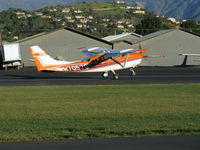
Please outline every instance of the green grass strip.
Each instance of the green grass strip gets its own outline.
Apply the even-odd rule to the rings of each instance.
[[[175,135],[196,134],[200,134],[200,84],[180,84],[176,85],[118,85],[86,86],[51,86],[29,87],[0,87],[0,142],[17,141],[29,141],[52,140],[75,139],[103,137],[119,137],[140,136],[163,135]]]

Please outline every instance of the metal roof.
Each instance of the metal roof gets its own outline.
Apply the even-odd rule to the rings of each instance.
[[[38,37],[52,33],[57,31],[65,29],[66,30],[79,34],[93,39],[104,43],[108,44],[112,46],[113,44],[113,43],[108,41],[94,36],[81,32],[68,27],[63,28],[59,29],[49,32],[45,32],[34,35],[20,40],[13,42],[14,43],[18,43],[33,39]]]
[[[176,29],[169,29],[167,30],[163,30],[152,33],[147,35],[140,38],[135,39],[131,40],[124,40],[124,42],[134,45],[133,44],[139,43],[143,41],[147,40],[160,36],[164,34],[166,34],[173,31],[178,30]]]
[[[112,35],[102,38],[103,40],[110,41],[118,41],[118,39],[131,35],[133,35],[139,38],[140,37],[141,37],[143,36],[136,33],[130,32],[132,33],[124,33],[116,35]]]
[[[96,40],[110,45],[112,45],[114,44],[108,41],[94,36],[87,34],[83,32],[78,31],[68,27],[63,28],[65,29],[75,33],[88,37]]]
[[[31,36],[27,37],[13,42],[14,43],[18,43],[22,42],[36,38],[49,33],[46,32],[44,32]],[[57,31],[57,30],[56,29],[56,31]],[[55,32],[55,31],[54,30],[54,32]]]

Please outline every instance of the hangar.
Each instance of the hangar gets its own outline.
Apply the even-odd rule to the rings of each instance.
[[[183,64],[185,57],[178,55],[184,53],[189,54],[193,53],[200,54],[200,35],[196,34],[180,28],[175,29],[163,30],[144,36],[139,35],[134,33],[128,33],[115,36],[110,36],[102,39],[65,27],[67,28],[57,30],[49,33],[42,33],[16,42],[20,43],[22,56],[22,60],[25,66],[32,66],[35,64],[28,59],[32,59],[32,57],[28,47],[35,45],[39,45],[43,49],[50,55],[55,58],[55,57],[62,56],[63,59],[72,61],[73,60],[82,59],[86,57],[85,55],[81,53],[78,49],[82,47],[91,46],[96,46],[108,48],[119,49],[133,48],[137,49],[141,47],[149,49],[149,52],[147,52],[147,55],[162,55],[165,57],[148,58],[143,61],[142,66],[175,66]],[[187,60],[187,65],[200,65],[200,57],[189,56]]]
[[[190,56],[188,56],[188,58],[186,62],[183,61],[186,60],[184,56],[180,56],[180,54],[200,54],[200,35],[186,30],[181,28],[180,28],[175,29],[163,30],[141,37],[135,38],[130,38],[126,39],[123,36],[124,40],[119,41],[119,40],[114,39],[109,41],[115,43],[114,48],[116,49],[129,48],[133,48],[137,49],[141,47],[142,48],[149,49],[149,51],[145,54],[154,56],[157,55],[161,55],[165,57],[158,57],[148,58],[143,61],[141,65],[144,66],[179,66],[185,63],[187,64],[185,65],[200,65],[200,57]]]

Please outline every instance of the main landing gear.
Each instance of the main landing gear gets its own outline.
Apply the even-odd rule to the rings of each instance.
[[[116,72],[115,74],[115,71],[111,70],[113,74],[113,78],[116,80],[118,80],[119,76]]]
[[[113,74],[113,79],[117,80],[119,77],[120,76],[116,73],[114,72],[116,71],[111,70],[111,71]],[[102,74],[103,78],[108,78],[109,75],[108,72],[105,72]]]
[[[136,74],[133,68],[130,68],[130,70],[131,76],[135,77]]]
[[[102,78],[107,78],[108,76],[108,72],[104,72],[102,76],[104,77]]]
[[[118,74],[113,70],[110,71],[113,73],[113,79],[118,80],[119,78],[119,74]],[[105,72],[102,74],[103,78],[108,78],[109,75],[108,72]],[[134,77],[136,74],[134,70],[132,69],[134,68],[130,68],[131,77],[132,75]]]

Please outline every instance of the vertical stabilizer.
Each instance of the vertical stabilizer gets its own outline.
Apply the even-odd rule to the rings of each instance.
[[[37,69],[39,72],[43,70],[50,70],[51,67],[55,67],[66,64],[68,64],[71,62],[63,61],[59,61],[54,59],[48,55],[38,46],[33,46],[29,48],[31,49],[30,50],[31,52],[36,65]]]

